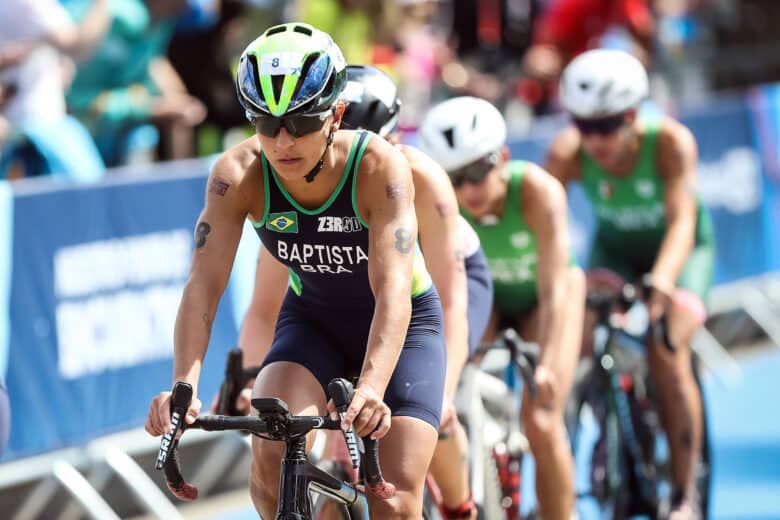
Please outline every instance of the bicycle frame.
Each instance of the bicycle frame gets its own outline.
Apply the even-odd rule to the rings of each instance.
[[[658,499],[655,487],[655,465],[643,452],[642,444],[635,425],[628,393],[621,385],[621,378],[627,375],[631,378],[631,388],[643,387],[645,382],[632,371],[624,372],[617,361],[623,352],[642,351],[641,363],[645,363],[645,347],[643,339],[629,334],[612,320],[612,307],[616,302],[624,311],[638,302],[633,286],[626,286],[618,296],[592,296],[588,298],[588,306],[596,311],[597,320],[594,329],[594,340],[593,357],[596,374],[603,379],[606,390],[607,414],[604,424],[606,428],[607,456],[608,465],[607,472],[608,496],[618,500],[621,486],[620,475],[620,468],[613,466],[621,461],[620,450],[625,448],[633,464],[630,469],[637,483],[642,503],[657,507]],[[675,351],[674,347],[669,340],[666,319],[659,321],[659,329],[653,331],[670,351]],[[611,427],[610,417],[614,417],[617,430]]]
[[[287,449],[281,464],[279,499],[276,520],[311,518],[311,506],[309,492],[311,490],[323,495],[334,501],[347,507],[353,519],[368,519],[368,509],[365,496],[351,484],[340,480],[311,463],[306,454],[305,437],[298,437],[287,444]]]
[[[528,443],[521,429],[520,421],[521,389],[527,385],[531,397],[535,399],[536,389],[533,376],[539,355],[539,345],[523,342],[514,330],[506,329],[496,341],[478,349],[475,355],[485,354],[494,349],[508,350],[509,358],[501,367],[488,367],[478,363],[469,363],[463,370],[461,394],[467,398],[464,408],[467,418],[466,424],[470,446],[471,490],[475,503],[483,504],[487,494],[484,477],[486,470],[482,456],[484,446],[494,447],[499,443],[503,443],[510,455],[527,451]],[[507,505],[505,497],[501,504],[508,518],[516,515],[512,508],[520,506],[514,503]],[[497,421],[491,411],[501,414],[501,419]],[[491,424],[493,437],[489,437]],[[505,424],[504,430],[499,423]]]
[[[652,464],[648,464],[645,456],[642,452],[641,444],[636,431],[631,413],[631,406],[626,392],[621,386],[620,378],[624,375],[614,361],[615,357],[614,353],[620,346],[621,338],[627,339],[623,332],[611,325],[607,319],[606,323],[599,323],[599,326],[606,327],[607,332],[603,347],[598,349],[594,344],[594,356],[597,362],[596,369],[607,380],[607,401],[609,408],[607,413],[613,413],[617,418],[617,422],[623,441],[617,439],[614,431],[607,430],[608,453],[615,453],[624,447],[628,450],[633,462],[632,470],[637,481],[642,499],[648,503],[656,503],[656,493],[652,488],[653,484],[646,476],[653,473]],[[620,473],[618,468],[612,467],[608,473],[609,493],[615,497],[619,491],[620,483],[618,479]],[[611,456],[607,459],[613,462],[618,461],[618,457]]]

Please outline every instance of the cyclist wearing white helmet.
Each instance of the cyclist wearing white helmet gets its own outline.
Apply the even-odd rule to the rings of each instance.
[[[445,168],[454,187],[463,215],[476,230],[487,258],[494,284],[494,311],[486,338],[491,340],[500,326],[509,325],[517,328],[525,339],[538,342],[543,350],[535,376],[539,392],[536,400],[532,402],[526,392],[522,408],[523,423],[536,461],[536,488],[541,518],[568,519],[574,504],[573,463],[563,424],[563,409],[571,384],[580,346],[584,297],[583,273],[572,261],[567,225],[566,191],[546,171],[531,163],[509,159],[504,119],[496,108],[485,100],[471,97],[457,97],[433,107],[425,117],[419,132],[421,148]]]
[[[703,301],[710,286],[714,264],[713,232],[708,214],[695,195],[697,152],[695,139],[686,127],[669,117],[638,118],[638,106],[648,95],[648,76],[638,60],[625,52],[614,50],[592,50],[577,57],[564,70],[560,87],[560,100],[575,124],[561,132],[551,145],[546,165],[549,171],[565,184],[571,180],[581,180],[594,211],[598,226],[588,267],[609,269],[632,283],[648,273],[654,289],[648,300],[650,319],[656,321],[666,312],[669,317],[670,336],[678,349],[673,355],[662,348],[648,348],[650,369],[658,392],[664,425],[670,440],[675,513],[683,517],[690,516],[693,506],[691,498],[702,435],[702,403],[691,366],[690,345],[693,334],[705,319]]]
[[[415,148],[398,145],[410,165],[415,189],[415,209],[418,220],[420,246],[425,256],[425,263],[441,297],[447,352],[447,366],[441,428],[442,435],[438,443],[430,469],[441,492],[447,518],[476,518],[476,509],[469,493],[468,444],[465,432],[455,413],[453,402],[460,374],[467,359],[476,348],[488,323],[492,300],[492,286],[486,261],[475,232],[458,214],[456,197],[446,174],[434,161]],[[396,85],[388,75],[373,66],[351,65],[347,67],[347,83],[341,98],[348,103],[342,119],[341,129],[369,130],[392,142],[397,142],[394,132],[400,111],[400,102]],[[242,325],[239,341],[246,367],[260,365],[269,351],[287,284],[288,270],[263,249],[259,257],[252,300]],[[249,411],[249,396],[246,390],[240,400],[239,409]]]
[[[353,426],[358,435],[382,438],[381,461],[386,478],[398,488],[395,496],[385,501],[367,495],[372,518],[420,518],[424,480],[437,441],[446,363],[440,300],[421,259],[415,261],[417,222],[414,210],[414,187],[408,163],[392,145],[372,134],[338,129],[345,106],[339,99],[346,80],[344,56],[329,36],[307,24],[292,23],[271,27],[247,47],[238,63],[237,94],[258,134],[224,152],[209,176],[205,207],[197,222],[192,266],[179,309],[175,331],[174,380],[190,382],[197,396],[198,380],[218,302],[228,280],[245,219],[251,220],[266,250],[289,269],[290,285],[281,307],[272,345],[254,386],[254,397],[278,397],[287,403],[292,414],[323,415],[328,409],[326,386],[333,377],[359,376],[353,398],[341,426]],[[249,488],[255,505],[262,518],[275,518],[283,444],[255,438]],[[170,392],[161,392],[151,403],[145,429],[156,436],[170,430]],[[188,423],[198,413],[200,402],[195,399],[187,414]],[[179,488],[176,495],[192,499],[193,489]]]

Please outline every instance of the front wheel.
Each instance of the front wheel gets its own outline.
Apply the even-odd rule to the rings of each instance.
[[[505,499],[499,478],[499,474],[496,462],[492,448],[484,447],[481,454],[482,462],[482,479],[484,494],[482,501],[477,504],[478,514],[478,520],[488,520],[504,518],[505,514],[502,501]]]

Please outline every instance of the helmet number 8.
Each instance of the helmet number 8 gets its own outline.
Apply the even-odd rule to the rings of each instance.
[[[280,52],[276,53],[270,53],[262,55],[259,71],[260,75],[276,75],[299,74],[302,68],[303,54],[295,52]]]

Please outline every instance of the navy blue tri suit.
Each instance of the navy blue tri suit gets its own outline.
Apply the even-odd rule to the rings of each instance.
[[[281,308],[272,345],[263,366],[279,361],[293,362],[306,367],[325,389],[332,378],[357,376],[363,364],[375,303],[368,280],[368,226],[358,212],[355,194],[358,166],[372,134],[358,131],[355,136],[342,178],[330,197],[320,208],[309,210],[302,207],[286,191],[265,156],[261,155],[265,197],[265,212],[261,221],[253,223],[262,243],[276,259],[289,268],[290,284]],[[404,345],[383,399],[395,416],[410,416],[426,421],[438,430],[442,403],[446,356],[440,301],[420,255],[416,255],[412,291],[412,314]]]
[[[493,306],[493,285],[486,257],[481,247],[479,238],[476,232],[464,218],[458,216],[459,236],[465,257],[464,265],[467,278],[468,299],[467,304],[467,318],[469,330],[468,347],[468,358],[472,356],[476,350],[489,324]]]

